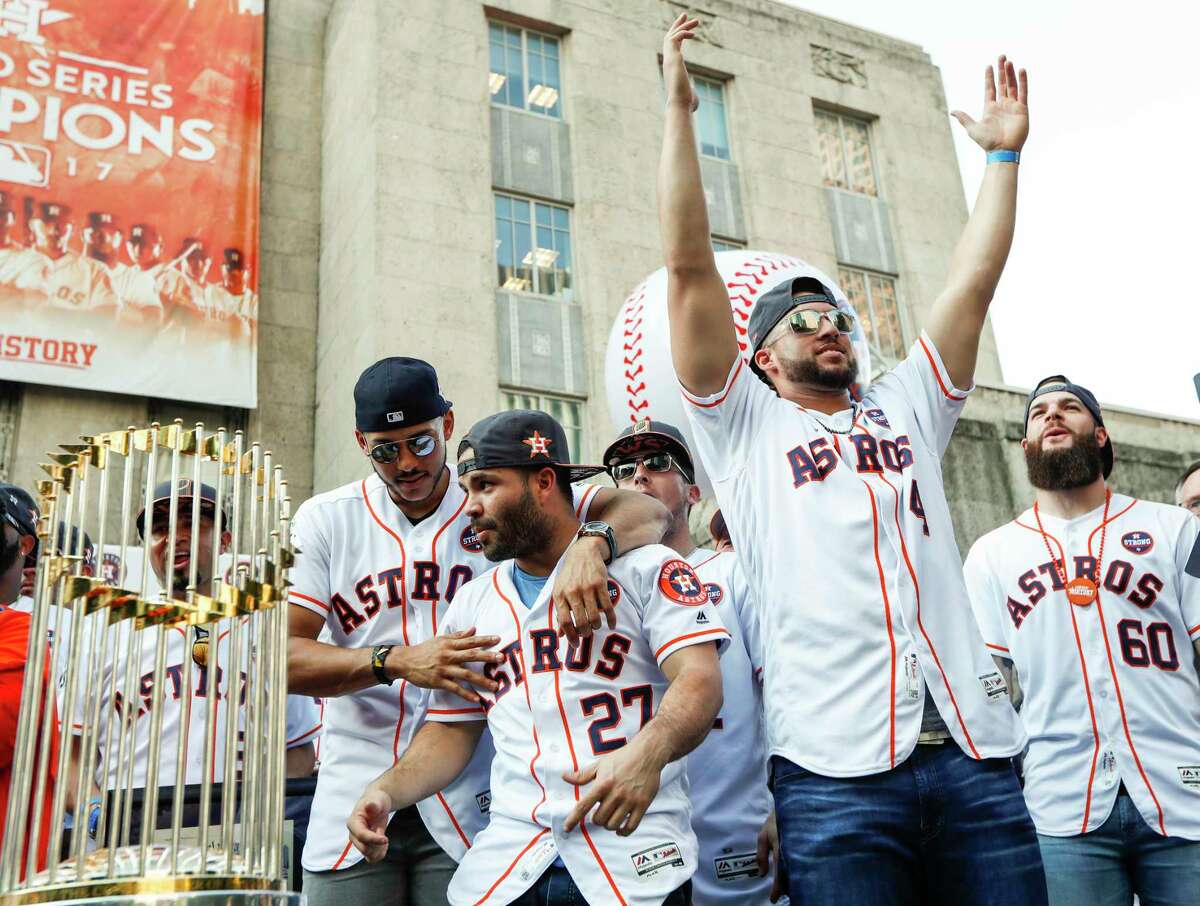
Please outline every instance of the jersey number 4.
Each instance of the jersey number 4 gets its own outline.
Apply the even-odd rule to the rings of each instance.
[[[616,696],[608,691],[580,699],[580,704],[583,716],[587,718],[601,712],[588,727],[588,735],[594,754],[599,755],[614,751],[626,745],[628,740],[625,736],[605,739],[604,733],[616,727],[621,720],[621,713]],[[649,684],[624,688],[620,693],[621,706],[630,707],[638,705],[640,709],[640,729],[646,725],[653,716],[653,690]]]

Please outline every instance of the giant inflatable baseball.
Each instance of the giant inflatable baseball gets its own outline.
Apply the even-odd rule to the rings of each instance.
[[[665,267],[658,269],[630,293],[618,313],[607,346],[605,368],[608,407],[616,433],[644,417],[662,420],[678,426],[692,443],[692,435],[671,361],[666,300],[667,280]],[[742,356],[749,360],[746,327],[757,296],[787,278],[814,277],[833,289],[840,305],[853,310],[840,288],[828,275],[797,258],[781,254],[746,250],[716,252],[716,263],[727,289]],[[870,351],[858,318],[851,339],[857,356],[860,381],[865,381],[871,374]],[[697,482],[705,495],[711,494],[711,485],[697,462]]]

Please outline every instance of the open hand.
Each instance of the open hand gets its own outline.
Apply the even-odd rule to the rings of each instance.
[[[682,45],[684,41],[696,38],[695,30],[700,22],[696,18],[689,19],[686,12],[680,14],[670,27],[663,41],[663,73],[668,103],[684,103],[691,112],[698,108],[699,101],[693,90],[683,58]]]
[[[496,691],[497,683],[465,666],[470,663],[501,663],[505,656],[489,650],[500,642],[499,636],[477,636],[472,628],[446,635],[435,636],[419,644],[410,646],[395,646],[385,662],[385,672],[392,678],[400,678],[423,688],[448,690],[474,703],[480,703],[480,697],[467,684],[492,692]]]
[[[380,789],[367,791],[355,805],[347,824],[351,842],[361,851],[368,862],[377,862],[387,854],[389,840],[386,834],[386,828],[392,808],[391,797]]]
[[[601,756],[598,760],[576,771],[563,773],[563,780],[578,785],[591,785],[564,822],[564,831],[569,832],[586,819],[594,807],[591,823],[615,832],[620,836],[628,836],[635,831],[658,792],[663,764],[636,743],[630,743],[619,749]]]
[[[1020,151],[1028,136],[1027,77],[1025,70],[1016,70],[1012,62],[1002,55],[998,62],[999,83],[997,84],[993,67],[988,66],[985,75],[985,102],[981,118],[977,121],[962,111],[953,111],[951,115],[964,127],[971,139],[986,151],[999,150]]]

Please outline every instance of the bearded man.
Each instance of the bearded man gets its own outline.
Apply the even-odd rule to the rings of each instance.
[[[1035,497],[1034,507],[977,541],[963,566],[972,604],[988,649],[1014,666],[1023,694],[1021,714],[1028,732],[1024,794],[1037,831],[1052,906],[1129,904],[1136,893],[1143,904],[1192,904],[1200,902],[1200,679],[1188,642],[1200,653],[1200,522],[1185,509],[1115,494],[1105,483],[1113,468],[1113,448],[1096,397],[1086,389],[1057,374],[1040,382],[1028,398],[1022,444]]]

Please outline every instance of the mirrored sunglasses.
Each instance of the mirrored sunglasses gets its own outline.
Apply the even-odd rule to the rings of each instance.
[[[821,319],[828,318],[836,330],[843,334],[850,334],[854,328],[855,320],[853,315],[846,311],[839,309],[835,309],[827,311],[817,311],[810,309],[799,309],[792,312],[787,316],[787,320],[793,332],[800,334],[809,334],[816,333],[820,328]]]
[[[437,442],[434,435],[426,433],[396,441],[387,441],[376,445],[370,449],[369,454],[372,459],[382,464],[390,464],[397,460],[403,447],[407,446],[412,453],[419,457],[426,457],[433,453],[437,446]]]
[[[639,462],[650,472],[668,472],[674,465],[690,481],[686,471],[676,463],[673,457],[667,453],[654,453],[641,458],[617,463],[611,466],[609,470],[614,480],[620,482],[631,478],[635,475]]]

